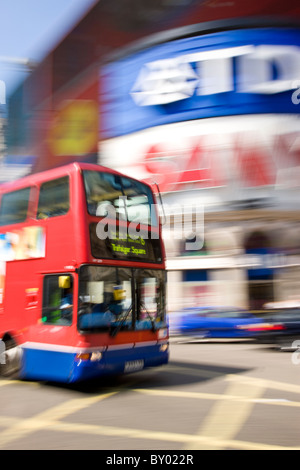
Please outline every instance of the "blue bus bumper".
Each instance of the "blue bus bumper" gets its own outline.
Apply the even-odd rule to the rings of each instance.
[[[135,347],[113,350],[108,350],[86,357],[88,354],[79,355],[74,352],[65,352],[41,349],[36,349],[28,347],[23,349],[23,354],[20,378],[28,380],[42,380],[58,382],[71,383],[99,378],[103,376],[112,375],[119,375],[129,373],[137,372],[147,368],[160,366],[168,363],[169,357],[169,349],[167,343],[148,346]]]

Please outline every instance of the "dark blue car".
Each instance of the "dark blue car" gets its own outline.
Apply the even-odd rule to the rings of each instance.
[[[197,307],[184,309],[183,311],[169,314],[169,320],[170,336],[176,335],[203,338],[253,338],[257,336],[257,332],[260,328],[260,324],[263,324],[263,320],[255,316],[249,312],[242,309],[226,307]]]
[[[262,343],[271,344],[277,349],[286,350],[299,350],[300,346],[300,309],[296,307],[289,308],[288,306],[285,308],[275,309],[264,314],[265,325],[268,325],[268,328],[263,328],[257,332],[257,340]]]

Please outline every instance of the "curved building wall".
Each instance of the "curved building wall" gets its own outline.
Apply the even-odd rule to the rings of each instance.
[[[295,235],[300,227],[298,200],[300,193],[300,106],[300,28],[270,27],[252,27],[242,29],[234,29],[171,40],[133,52],[102,67],[100,72],[101,140],[99,150],[99,162],[141,179],[159,182],[168,218],[165,234],[168,257],[169,281],[169,310],[196,304],[225,304],[260,310],[266,303],[290,299],[295,301],[299,291],[300,243]]]

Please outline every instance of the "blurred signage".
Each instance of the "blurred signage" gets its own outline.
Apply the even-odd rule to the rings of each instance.
[[[20,229],[0,234],[0,262],[5,261],[9,261],[31,259],[45,257],[46,241],[45,230],[43,227],[33,226],[28,226]]]
[[[295,255],[294,256],[290,256],[278,253],[279,254],[257,255],[245,255],[233,256],[211,257],[207,256],[203,262],[202,269],[220,269],[241,268],[245,268],[249,270],[253,270],[260,268],[271,270],[279,269],[285,267],[295,267],[300,266],[300,257]],[[199,270],[199,258],[188,258],[188,263],[186,257],[179,257],[166,260],[166,267],[168,271],[187,270],[187,266],[189,270]]]
[[[54,156],[66,156],[71,155],[75,156],[88,154],[90,152],[94,151],[98,141],[98,105],[92,100],[84,100],[69,100],[63,101],[62,105],[51,125],[48,137],[48,143]]]
[[[300,48],[293,46],[281,46],[269,45],[253,46],[249,45],[188,54],[169,59],[158,60],[145,64],[140,72],[131,92],[132,97],[138,106],[146,106],[161,105],[190,98],[194,95],[203,96],[229,92],[246,93],[274,94],[292,90],[300,86]],[[280,74],[275,77],[274,68],[280,70]]]
[[[296,207],[295,190],[300,190],[300,117],[295,115],[253,115],[248,116],[233,116],[176,123],[149,129],[130,135],[114,138],[101,143],[101,163],[141,180],[158,182],[162,193],[197,190],[205,191],[214,203],[222,203],[229,202],[237,204],[244,200],[256,198],[278,197],[280,204],[287,204],[290,210]],[[195,193],[190,197],[195,201]],[[202,198],[203,204],[207,201]]]
[[[20,156],[6,155],[0,162],[0,184],[18,179],[23,177],[31,173],[32,168],[37,158],[33,156]]]
[[[38,258],[45,257],[45,232],[44,228],[36,226],[29,226],[16,230],[14,230],[0,234],[0,314],[3,313],[5,290],[6,268],[6,262],[17,260],[33,259]],[[38,289],[26,289],[26,308],[30,308],[36,306]]]
[[[101,101],[102,131],[105,138],[122,135],[153,126],[200,118],[227,115],[265,113],[300,113],[291,96],[300,86],[300,31],[291,29],[274,29],[270,28],[229,31],[187,38],[159,45],[109,65],[101,69]]]

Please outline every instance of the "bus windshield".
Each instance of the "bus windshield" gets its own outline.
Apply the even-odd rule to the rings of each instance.
[[[164,314],[165,310],[164,305],[165,275],[162,270],[140,269],[113,267],[82,266],[80,270],[79,282],[79,297],[78,326],[79,330],[97,331],[101,330],[109,331],[113,336],[121,330],[148,329],[154,330],[163,326],[165,321]]]
[[[109,173],[100,172],[89,170],[84,170],[83,175],[87,201],[88,211],[90,215],[102,217],[112,213],[108,210],[111,209],[118,220],[126,220],[129,222],[135,222],[147,225],[157,225],[156,215],[153,207],[154,203],[151,188],[141,182],[134,180],[130,178]]]

